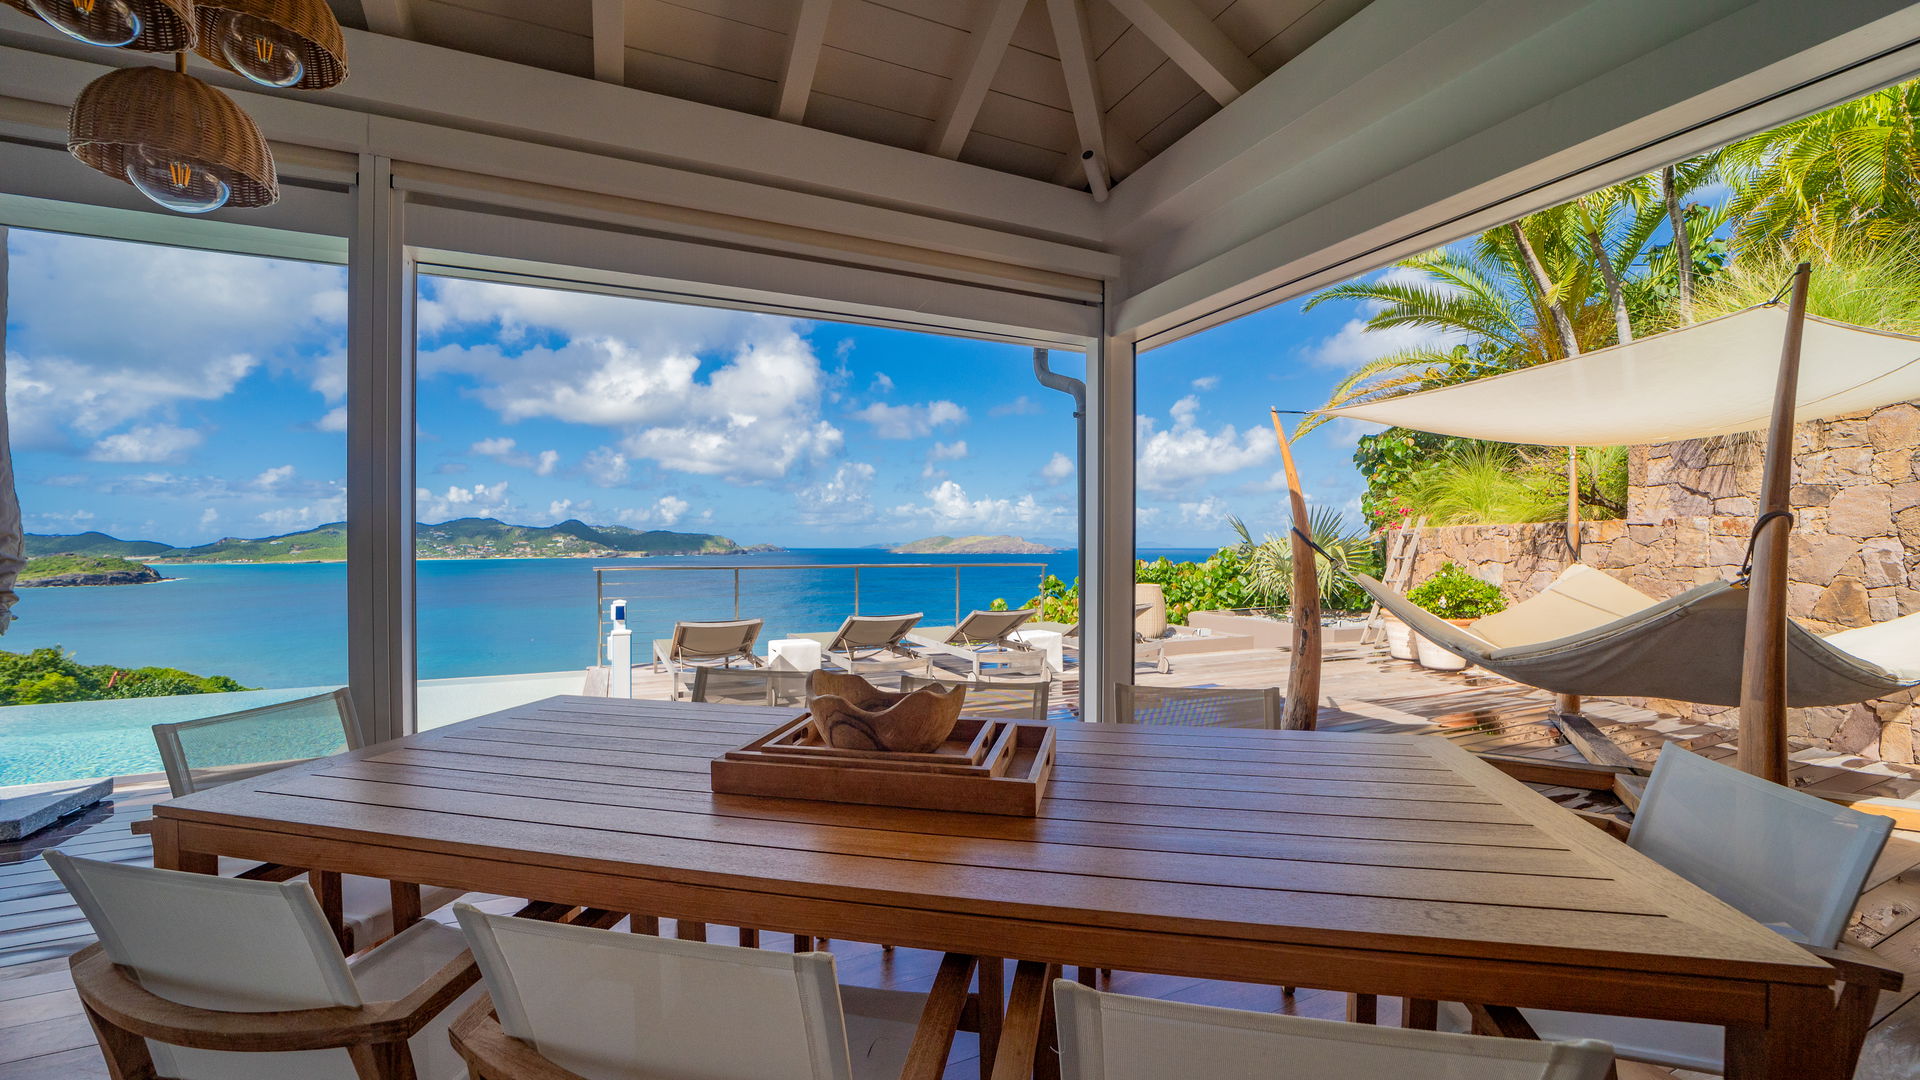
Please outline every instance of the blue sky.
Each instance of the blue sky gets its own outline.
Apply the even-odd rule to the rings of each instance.
[[[862,545],[942,533],[1002,532],[1063,541],[1075,533],[1070,399],[1033,381],[1029,348],[909,332],[453,279],[424,279],[421,292],[418,481],[422,521],[478,515],[537,525],[563,520],[722,533],[742,542],[808,546]],[[100,531],[183,544],[292,531],[343,517],[345,272],[332,267],[15,230],[9,234],[8,399],[19,489],[30,532]],[[1140,540],[1143,546],[1210,546],[1231,540],[1226,515],[1243,516],[1258,533],[1285,527],[1279,466],[1266,409],[1317,406],[1335,381],[1364,359],[1411,343],[1358,334],[1359,307],[1334,303],[1304,314],[1296,301],[1143,355],[1139,366]],[[1305,482],[1313,499],[1351,510],[1362,485],[1349,460],[1357,427],[1333,423],[1299,446]],[[1055,367],[1079,374],[1082,357],[1056,352]]]

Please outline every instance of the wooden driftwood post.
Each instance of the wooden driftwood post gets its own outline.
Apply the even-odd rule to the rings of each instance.
[[[1320,624],[1320,595],[1315,555],[1306,539],[1311,534],[1309,516],[1291,451],[1277,408],[1270,411],[1281,454],[1289,492],[1293,527],[1289,534],[1292,554],[1292,591],[1290,616],[1292,623],[1292,651],[1282,728],[1296,730],[1316,729],[1322,658],[1322,632]]]
[[[1745,627],[1739,729],[1738,766],[1743,770],[1784,785],[1788,782],[1787,713],[1787,560],[1792,521],[1789,511],[1798,376],[1811,265],[1802,262],[1795,272],[1771,421],[1767,438],[1765,466],[1759,501]]]
[[[1579,563],[1581,556],[1581,520],[1578,483],[1578,447],[1569,446],[1567,469],[1568,488],[1567,499],[1567,542],[1569,547],[1571,563]],[[1557,710],[1562,713],[1577,714],[1581,709],[1580,695],[1560,694],[1555,696]]]

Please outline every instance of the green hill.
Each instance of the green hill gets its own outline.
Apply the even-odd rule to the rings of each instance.
[[[559,557],[600,557],[735,553],[748,550],[723,535],[658,530],[641,531],[621,526],[593,526],[571,519],[549,527],[513,525],[489,518],[467,518],[416,527],[416,554],[423,558]],[[343,561],[347,558],[346,527],[342,521],[295,533],[258,538],[228,538],[184,549],[148,541],[122,541],[98,532],[69,536],[27,535],[27,552],[34,556],[73,552],[102,557],[133,557],[156,562],[233,562],[262,563]]]
[[[97,531],[89,531],[77,534],[51,535],[30,533],[25,535],[25,554],[30,557],[66,554],[129,558],[147,557],[171,550],[170,545],[153,541],[133,540],[121,540]]]
[[[147,583],[163,580],[162,576],[148,566],[116,556],[58,554],[30,557],[16,582],[21,586],[65,586],[130,584]]]
[[[956,538],[942,535],[927,538],[896,546],[891,549],[893,553],[927,554],[1050,554],[1056,552],[1055,548],[1009,535],[975,535]]]

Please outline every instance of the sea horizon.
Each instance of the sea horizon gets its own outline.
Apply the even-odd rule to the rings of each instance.
[[[865,615],[923,612],[926,625],[951,625],[956,604],[954,573],[949,569],[885,568],[888,564],[961,564],[959,602],[962,612],[1002,599],[1015,606],[1033,596],[1048,573],[1071,582],[1077,574],[1077,549],[1031,555],[906,555],[862,548],[789,548],[774,552],[610,558],[570,556],[419,559],[416,575],[419,679],[433,679],[585,669],[599,661],[594,567],[625,567],[606,595],[627,599],[637,661],[643,660],[653,639],[670,635],[673,621],[734,618],[732,568],[741,568],[741,617],[766,619],[760,642],[796,633],[833,631],[853,608],[853,573],[830,564],[862,563],[860,609]],[[0,639],[0,650],[16,652],[57,645],[83,664],[174,667],[200,675],[226,675],[249,687],[282,688],[346,682],[346,562],[169,562],[165,590],[136,585],[22,588],[16,621]],[[1137,558],[1205,559],[1214,548],[1141,547]],[[767,570],[755,567],[796,564],[821,569]],[[1033,567],[990,566],[1007,562],[1044,564]]]

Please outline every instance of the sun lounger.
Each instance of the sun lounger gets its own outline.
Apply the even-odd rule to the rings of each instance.
[[[800,634],[793,636],[820,641],[828,659],[850,673],[912,670],[925,666],[928,660],[906,644],[906,638],[923,617],[922,612],[902,615],[849,615],[834,633]]]
[[[1002,669],[1044,676],[1049,672],[1044,655],[1011,635],[1038,613],[1037,608],[1007,611],[975,610],[965,617],[958,626],[924,628],[908,635],[910,640],[931,650],[966,659],[970,663],[974,679],[981,677],[983,664],[998,666]]]
[[[653,643],[654,671],[669,670],[674,673],[674,697],[678,698],[682,690],[684,675],[696,667],[705,666],[732,667],[738,660],[756,668],[765,664],[753,651],[764,620],[753,619],[712,622],[676,622],[671,639],[656,639]]]

